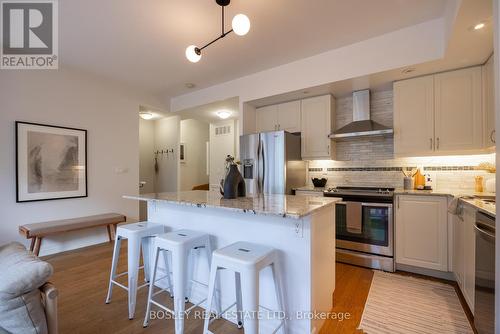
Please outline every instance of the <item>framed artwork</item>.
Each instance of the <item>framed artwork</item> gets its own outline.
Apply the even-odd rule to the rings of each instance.
[[[185,163],[186,161],[186,144],[184,143],[180,143],[179,156],[180,154],[180,161],[181,163]]]
[[[88,197],[87,182],[87,130],[32,123],[16,121],[15,125],[16,139],[16,202],[25,202]]]

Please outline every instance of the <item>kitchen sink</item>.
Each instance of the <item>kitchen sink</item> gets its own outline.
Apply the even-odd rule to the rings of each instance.
[[[496,200],[494,199],[482,199],[483,202],[495,204],[496,202]]]
[[[474,198],[479,199],[480,199],[486,202],[490,202],[495,203],[496,197],[495,195],[474,195]]]

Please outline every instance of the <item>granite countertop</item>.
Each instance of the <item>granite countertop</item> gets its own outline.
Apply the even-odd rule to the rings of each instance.
[[[493,203],[487,202],[477,198],[460,198],[460,201],[466,204],[471,206],[479,211],[494,217],[496,217],[496,207],[495,203]]]
[[[468,196],[472,197],[473,196],[487,198],[495,198],[495,193],[480,192],[476,192],[468,190],[453,190],[445,189],[423,190],[406,190],[397,188],[399,189],[394,190],[396,195],[424,195],[445,196],[460,197],[464,196]]]
[[[242,212],[260,215],[281,216],[279,217],[298,219],[307,216],[320,209],[334,204],[342,199],[337,198],[306,196],[280,195],[276,194],[263,195],[252,197],[242,197],[235,199],[225,199],[216,191],[190,191],[159,193],[155,193],[127,196],[123,196],[124,198],[145,201],[155,201],[202,208],[213,208],[226,210],[236,212]]]
[[[443,196],[448,196],[453,197],[460,196],[461,194],[456,191],[446,190],[447,189],[431,190],[417,190],[415,189],[407,190],[400,188],[394,190],[395,195],[422,195]],[[465,194],[465,193],[463,195],[473,195],[469,193]]]

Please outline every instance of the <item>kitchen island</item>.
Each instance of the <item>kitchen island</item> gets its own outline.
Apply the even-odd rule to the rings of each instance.
[[[164,224],[168,230],[189,229],[204,232],[211,235],[214,248],[220,248],[237,241],[247,241],[271,246],[279,251],[284,288],[289,333],[317,333],[331,310],[335,285],[335,203],[341,199],[317,197],[281,195],[264,195],[234,199],[223,199],[219,193],[207,191],[185,191],[187,192],[157,193],[123,197],[148,202],[148,221]],[[277,310],[270,267],[260,273],[260,305],[268,309]],[[235,302],[234,273],[220,271],[220,281],[222,310]],[[208,282],[208,267],[204,258],[203,250],[195,250],[201,254],[193,269],[195,281]],[[195,284],[189,298],[191,302],[196,303],[206,298],[206,288]],[[259,324],[261,333],[268,333],[280,322],[275,319],[262,319]],[[235,323],[234,313],[228,313],[223,317]]]

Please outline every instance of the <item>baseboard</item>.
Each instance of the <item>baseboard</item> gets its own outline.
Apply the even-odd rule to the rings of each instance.
[[[413,273],[420,275],[433,277],[436,278],[449,281],[455,281],[455,277],[453,273],[451,272],[444,272],[436,270],[424,268],[401,264],[396,263],[396,269],[397,271],[401,271]]]

